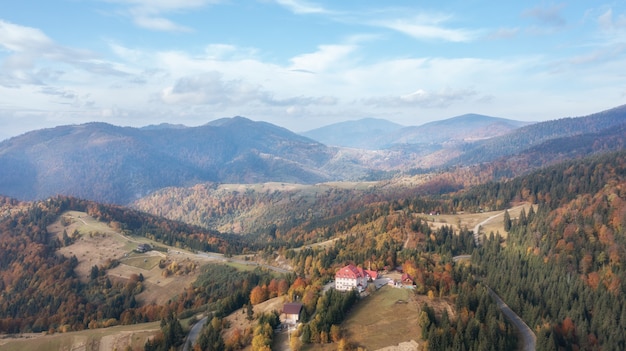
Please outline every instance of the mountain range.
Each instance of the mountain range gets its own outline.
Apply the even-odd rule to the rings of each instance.
[[[431,122],[418,126],[402,126],[385,120],[369,118],[353,121],[342,122],[311,130],[301,134],[327,145],[365,149],[387,149],[399,145],[440,145],[445,143],[468,142],[496,137],[509,133],[518,128],[532,123],[476,114],[467,114],[442,120]]]
[[[540,154],[543,146],[554,148],[549,142],[562,138],[559,145],[568,145],[577,151],[575,156],[623,147],[624,134],[622,125],[626,122],[626,105],[585,117],[569,118],[527,125],[523,122],[478,115],[465,115],[416,127],[403,127],[383,120],[369,119],[342,123],[300,135],[266,122],[255,122],[243,117],[223,118],[198,127],[165,124],[141,128],[119,127],[104,123],[90,123],[37,130],[0,142],[0,194],[24,200],[41,199],[60,194],[111,203],[127,204],[164,187],[183,187],[205,182],[226,183],[248,183],[277,182],[311,184],[332,181],[384,179],[420,168],[434,170],[438,167],[451,167],[484,163],[523,154],[527,149]],[[545,159],[546,163],[563,158],[562,153]],[[323,141],[334,144],[344,146],[326,146]],[[516,168],[524,169],[525,165],[517,163]],[[604,149],[604,140],[611,140]],[[501,169],[500,174],[512,173]]]

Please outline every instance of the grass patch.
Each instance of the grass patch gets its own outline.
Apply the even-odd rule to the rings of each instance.
[[[234,268],[240,271],[253,271],[259,266],[253,263],[247,264],[238,262],[227,261],[225,264]]]
[[[380,290],[365,298],[355,306],[342,326],[350,340],[368,349],[377,349],[412,340],[420,341],[421,330],[418,324],[417,304],[413,298],[413,291],[406,289],[384,286]]]
[[[159,262],[162,258],[158,256],[150,256],[145,255],[141,256],[137,256],[124,259],[120,261],[122,263],[126,265],[142,269],[148,270],[152,269],[159,264]]]

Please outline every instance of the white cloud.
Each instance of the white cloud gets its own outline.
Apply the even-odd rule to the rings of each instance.
[[[328,13],[330,12],[321,6],[304,1],[300,0],[275,0],[278,4],[287,8],[294,13],[299,14],[319,14]]]
[[[181,31],[186,32],[193,30],[186,26],[178,24],[163,16],[166,14],[187,11],[194,9],[221,2],[221,0],[103,0],[107,2],[127,5],[126,14],[132,18],[133,22],[138,26],[147,29],[159,31]]]
[[[291,59],[291,67],[288,69],[317,73],[321,73],[339,67],[343,67],[342,62],[348,58],[349,54],[355,51],[356,47],[352,45],[320,45],[317,52],[299,55]]]
[[[188,32],[193,31],[188,27],[179,25],[165,18],[160,17],[134,16],[134,23],[140,27],[153,30],[162,31],[173,31]]]
[[[476,39],[479,33],[476,31],[464,29],[454,29],[443,26],[443,23],[447,22],[452,18],[448,15],[426,14],[421,14],[413,18],[405,19],[398,19],[379,21],[375,21],[371,24],[395,30],[420,40],[442,40],[452,42],[468,42]]]
[[[0,20],[0,46],[6,49],[9,53],[0,64],[0,85],[17,87],[22,84],[45,84],[49,81],[54,81],[62,77],[66,68],[72,67],[100,75],[122,76],[126,74],[116,64],[98,59],[96,55],[88,51],[70,48],[60,45],[36,28],[23,26]]]
[[[363,102],[370,105],[401,106],[418,106],[424,108],[446,108],[456,102],[466,100],[477,95],[476,91],[472,89],[456,89],[446,88],[439,91],[428,91],[423,89],[419,89],[411,93],[397,96],[391,96],[378,98],[366,99]]]
[[[174,85],[163,89],[161,96],[162,101],[169,104],[191,104],[224,106],[254,104],[273,106],[296,106],[319,105],[334,105],[338,101],[333,97],[317,97],[295,96],[283,98],[278,98],[261,86],[248,83],[241,80],[227,80],[218,72],[207,72],[202,74],[182,77],[177,80]]]

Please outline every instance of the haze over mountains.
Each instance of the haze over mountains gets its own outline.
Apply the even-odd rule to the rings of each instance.
[[[430,122],[419,126],[402,126],[385,120],[369,118],[353,121],[341,122],[302,133],[303,135],[327,145],[368,149],[381,149],[390,148],[395,145],[410,144],[422,144],[426,145],[479,140],[506,134],[520,127],[531,123],[475,114],[467,114],[439,121]]]
[[[519,154],[532,148],[536,154],[543,143],[561,138],[559,145],[569,145],[572,150],[578,150],[571,157],[623,147],[623,125],[626,121],[626,107],[622,106],[586,117],[569,118],[528,125],[523,122],[478,115],[465,115],[416,127],[403,127],[383,120],[367,119],[333,125],[299,135],[288,130],[265,122],[255,122],[242,117],[220,119],[199,127],[188,127],[168,124],[141,128],[119,127],[103,123],[92,123],[37,130],[0,142],[0,193],[24,200],[40,199],[58,194],[71,195],[104,202],[127,204],[158,189],[173,186],[186,186],[206,182],[231,183],[258,183],[270,181],[311,184],[329,181],[379,179],[418,168],[452,167],[458,165],[470,165]],[[542,164],[564,158],[562,153],[545,158]]]

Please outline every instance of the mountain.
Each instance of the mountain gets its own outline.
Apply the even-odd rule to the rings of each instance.
[[[565,118],[543,122],[525,126],[507,134],[466,145],[461,155],[449,161],[447,165],[468,165],[492,161],[502,157],[518,154],[548,141],[561,138],[581,136],[587,134],[595,133],[617,127],[626,123],[626,104],[618,107],[587,116],[571,118]]]
[[[401,125],[383,119],[367,118],[358,120],[341,122],[308,131],[300,134],[312,139],[331,146],[337,146],[364,149],[375,149],[380,148],[378,144],[372,142],[378,139],[381,135],[385,135],[401,129]]]
[[[240,117],[236,117],[198,127],[182,128],[153,128],[141,129],[115,126],[103,123],[92,123],[36,130],[0,143],[0,193],[24,200],[39,199],[58,194],[71,195],[105,202],[126,203],[163,187],[187,185],[205,181],[250,183],[270,180],[305,183],[312,183],[334,179],[342,179],[340,175],[322,169],[331,161],[335,151],[317,142],[268,123],[256,122]]]
[[[392,144],[439,144],[453,142],[469,142],[478,140],[487,139],[506,134],[523,126],[530,124],[529,122],[518,121],[507,119],[476,114],[467,114],[443,120],[427,123],[420,126],[403,128],[390,135]]]
[[[185,187],[200,183],[248,183],[277,182],[311,184],[330,181],[361,180],[378,180],[405,174],[417,174],[440,168],[483,164],[516,155],[514,167],[503,168],[499,174],[520,174],[519,169],[538,167],[571,157],[619,149],[623,138],[619,128],[626,120],[626,105],[585,117],[569,118],[522,126],[523,122],[479,115],[465,115],[416,127],[400,127],[385,121],[369,119],[335,125],[328,134],[334,138],[344,134],[355,145],[362,130],[361,145],[387,145],[385,149],[360,149],[352,147],[330,147],[267,122],[256,122],[243,117],[224,118],[196,127],[165,124],[143,128],[119,127],[104,123],[90,123],[37,130],[0,142],[0,194],[23,200],[42,199],[59,193],[107,203],[128,204],[164,187]],[[457,188],[461,184],[445,183],[444,189]],[[536,157],[523,157],[528,152],[535,153]],[[379,137],[372,136],[377,129]]]
[[[328,145],[375,150],[382,149],[403,149],[408,148],[417,153],[428,153],[442,148],[444,143],[472,142],[478,140],[486,139],[506,134],[530,123],[475,114],[466,114],[439,121],[435,121],[418,126],[410,126],[404,127],[386,120],[370,118],[333,124],[303,133],[303,135]]]

